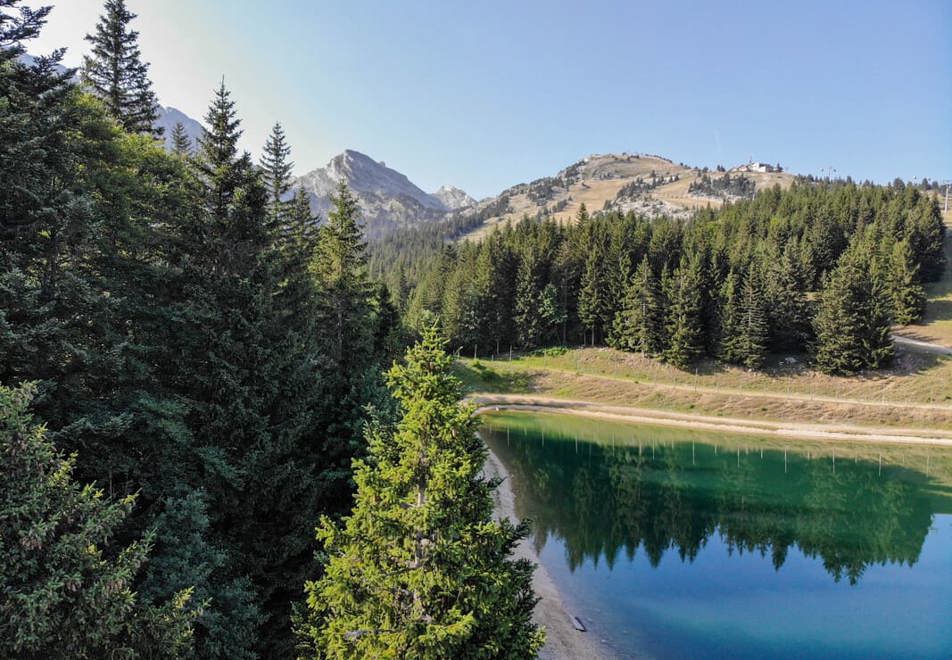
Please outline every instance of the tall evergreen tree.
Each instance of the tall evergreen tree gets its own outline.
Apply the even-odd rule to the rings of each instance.
[[[743,362],[743,354],[740,344],[740,338],[742,319],[740,283],[736,272],[732,269],[728,274],[721,288],[719,306],[718,351],[718,357],[725,362],[737,364]]]
[[[683,369],[700,357],[703,351],[704,341],[701,315],[702,305],[700,289],[701,275],[700,261],[695,257],[689,261],[684,260],[671,277],[668,295],[669,304],[665,326],[667,337],[667,344],[662,355],[665,360]]]
[[[317,252],[312,265],[320,288],[323,308],[323,323],[328,334],[330,357],[342,374],[352,373],[351,369],[370,353],[366,350],[370,340],[369,329],[365,321],[369,312],[370,285],[368,281],[366,247],[359,223],[360,211],[357,200],[350,192],[345,182],[340,181],[326,223],[320,228]]]
[[[812,321],[811,308],[806,296],[807,283],[812,279],[809,274],[803,273],[802,264],[798,262],[799,245],[793,242],[784,249],[780,258],[769,262],[765,294],[768,304],[768,313],[770,329],[770,343],[779,350],[790,351],[802,351],[808,344],[812,336]]]
[[[268,192],[268,203],[270,219],[276,226],[280,224],[285,213],[286,207],[285,197],[290,189],[290,180],[294,165],[289,159],[291,149],[287,142],[284,131],[280,123],[276,123],[268,137],[264,146],[264,152],[261,159],[261,166],[264,182]]]
[[[516,304],[514,320],[517,331],[518,342],[521,347],[531,349],[537,347],[541,341],[544,329],[541,314],[541,299],[542,295],[539,268],[539,259],[534,249],[530,247],[524,254],[519,266],[516,288]]]
[[[191,139],[188,135],[184,126],[181,122],[177,122],[173,128],[171,139],[172,152],[181,157],[186,157],[192,154],[193,147]]]
[[[923,282],[934,282],[940,280],[947,266],[944,245],[947,228],[943,221],[939,205],[937,200],[916,192],[912,198],[917,200],[914,207],[909,210],[909,217],[905,234],[920,265],[920,277]]]
[[[739,355],[740,363],[749,368],[758,368],[762,366],[767,354],[769,328],[762,281],[758,270],[753,266],[744,279],[740,299]]]
[[[539,309],[543,341],[557,344],[560,340],[560,330],[567,319],[567,314],[562,302],[558,288],[550,282],[543,289],[539,303]]]
[[[830,374],[851,374],[867,368],[877,368],[889,364],[893,357],[893,346],[890,334],[889,300],[883,284],[870,276],[870,260],[861,246],[856,246],[841,257],[838,267],[831,272],[820,295],[817,312],[814,323],[817,340],[815,360],[819,369]]]
[[[64,192],[72,181],[73,155],[67,144],[75,130],[75,113],[70,99],[76,94],[70,82],[72,70],[58,71],[64,50],[55,51],[51,56],[37,58],[35,65],[29,66],[18,59],[26,50],[26,44],[38,37],[52,7],[31,8],[18,6],[20,0],[4,0],[0,5],[0,98],[5,99],[0,109],[0,205],[0,236],[5,239],[24,236],[42,224],[49,224],[52,209],[63,206]],[[5,240],[0,243],[0,250],[11,243]]]
[[[148,64],[142,61],[138,41],[138,32],[128,26],[137,15],[128,10],[124,0],[106,0],[94,34],[85,36],[92,47],[91,55],[85,58],[82,76],[84,81],[96,95],[102,99],[110,113],[128,131],[160,136],[163,130],[154,125],[159,115],[157,100],[148,77]]]
[[[0,653],[3,657],[56,658],[89,657],[186,657],[191,647],[191,618],[185,608],[191,594],[188,588],[174,595],[168,602],[154,607],[142,603],[135,593],[134,581],[148,557],[153,536],[120,548],[115,539],[120,526],[133,508],[134,496],[111,502],[95,486],[80,486],[72,477],[76,456],[65,458],[54,449],[43,428],[34,423],[27,409],[35,391],[35,385],[24,385],[14,390],[0,386],[0,549]]]
[[[342,295],[335,282],[319,281],[307,272],[308,264],[331,266],[338,253],[316,256],[306,233],[311,220],[309,210],[295,208],[289,219],[300,221],[300,243],[275,228],[268,218],[268,193],[249,155],[236,149],[241,127],[226,88],[218,88],[207,117],[207,131],[192,162],[199,185],[197,213],[178,226],[175,287],[188,293],[171,310],[178,331],[168,338],[169,351],[180,356],[172,381],[188,409],[187,422],[199,445],[191,455],[195,473],[207,493],[208,530],[228,555],[220,571],[230,588],[216,599],[220,618],[208,622],[207,642],[220,641],[212,637],[213,626],[225,627],[231,634],[229,645],[214,652],[227,656],[289,655],[291,645],[289,604],[306,573],[314,571],[311,525],[320,511],[338,511],[349,495],[346,465],[353,450],[355,415],[367,399],[351,386],[358,378],[327,356],[333,345],[322,303],[321,292]],[[183,502],[178,514],[192,525],[201,525],[201,502]],[[369,340],[354,357],[346,342],[339,353],[354,362],[373,352]],[[369,315],[363,325],[345,329],[347,341],[361,333],[372,337]],[[249,604],[256,605],[262,616],[257,620]]]
[[[657,280],[652,271],[647,257],[645,257],[631,279],[624,299],[622,309],[616,316],[613,328],[613,341],[616,348],[653,356],[662,350],[664,313],[661,303]]]
[[[579,319],[583,326],[590,334],[592,345],[595,345],[608,309],[609,283],[605,274],[605,269],[603,249],[597,237],[589,247],[582,273],[578,298],[578,309]]]
[[[895,323],[902,325],[907,325],[919,321],[924,313],[926,304],[926,293],[919,280],[919,265],[916,261],[911,246],[907,240],[903,240],[896,243],[890,252],[886,266],[885,280],[887,289],[891,302],[892,316]]]
[[[487,450],[478,436],[471,408],[460,405],[461,385],[450,373],[452,360],[445,352],[434,324],[425,328],[422,341],[408,351],[405,364],[392,367],[387,378],[401,408],[401,419],[394,430],[378,427],[369,432],[370,460],[355,462],[356,493],[353,511],[340,526],[325,517],[318,532],[329,559],[323,579],[307,584],[307,609],[297,630],[309,655],[327,658],[362,657],[533,657],[545,638],[530,620],[536,600],[531,588],[532,565],[527,561],[508,559],[515,545],[526,533],[525,527],[492,520],[492,492],[497,483],[481,476]]]
[[[245,183],[244,179],[250,167],[250,156],[238,157],[238,141],[242,133],[234,102],[230,99],[230,94],[222,80],[205,119],[208,130],[199,140],[199,151],[197,161],[197,168],[204,181],[206,197],[210,206],[210,212],[217,218],[225,218],[236,191]]]

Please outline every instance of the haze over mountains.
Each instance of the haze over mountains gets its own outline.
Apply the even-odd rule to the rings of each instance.
[[[590,214],[607,208],[650,215],[685,216],[704,206],[719,207],[723,202],[751,195],[757,190],[777,184],[786,188],[796,176],[783,171],[778,166],[753,163],[711,170],[678,163],[659,155],[630,153],[594,154],[572,164],[555,174],[512,186],[494,196],[477,201],[458,187],[446,185],[431,193],[424,191],[401,172],[356,150],[349,149],[334,157],[326,164],[294,179],[291,192],[301,188],[309,194],[312,211],[319,218],[325,218],[339,183],[344,180],[360,204],[367,239],[378,239],[400,229],[456,217],[482,217],[468,237],[477,237],[508,221],[515,222],[526,216],[549,215],[569,222],[576,215],[584,202]],[[161,107],[162,114],[156,124],[164,128],[167,148],[172,127],[180,121],[195,144],[203,132],[201,123],[173,107]]]
[[[455,217],[481,217],[470,236],[479,236],[495,226],[527,216],[551,215],[564,220],[573,219],[584,202],[590,213],[610,208],[650,215],[686,215],[705,205],[718,206],[727,200],[750,195],[756,190],[776,184],[786,188],[795,177],[770,166],[752,167],[748,165],[712,172],[673,161],[658,155],[622,153],[590,155],[555,174],[512,186],[495,196],[477,201],[459,188],[448,184],[431,193],[424,191],[401,172],[360,152],[349,149],[331,159],[328,164],[295,178],[291,187],[308,192],[312,211],[320,218],[325,217],[339,182],[344,180],[360,204],[366,236],[371,240],[383,237],[399,229]],[[164,129],[165,147],[171,149],[171,134],[176,123],[181,123],[195,146],[204,132],[201,122],[171,106],[160,106],[160,115],[155,124]],[[36,58],[23,54],[22,61],[32,64]]]

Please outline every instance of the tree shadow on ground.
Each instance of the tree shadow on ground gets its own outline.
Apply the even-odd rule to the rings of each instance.
[[[534,390],[538,375],[530,371],[503,371],[495,369],[490,365],[478,361],[470,363],[455,361],[453,369],[454,373],[462,382],[467,392],[522,393]]]

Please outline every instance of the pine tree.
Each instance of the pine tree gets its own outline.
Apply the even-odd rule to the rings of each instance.
[[[812,338],[812,326],[811,309],[805,293],[811,276],[803,272],[802,264],[798,263],[799,256],[799,243],[791,242],[784,250],[779,259],[773,260],[769,263],[765,294],[768,302],[768,312],[770,331],[770,342],[776,349],[788,351],[802,351]]]
[[[560,339],[560,329],[567,319],[567,314],[562,304],[558,288],[550,282],[543,289],[539,303],[539,310],[542,329],[542,341],[550,343],[558,343]]]
[[[359,223],[360,211],[357,200],[350,192],[345,182],[340,181],[326,224],[320,228],[317,251],[312,266],[316,275],[323,305],[323,321],[329,340],[329,355],[341,373],[350,375],[352,367],[360,363],[361,359],[369,354],[369,328],[365,322],[369,312],[370,285],[368,281],[366,247]]]
[[[135,593],[134,581],[148,557],[153,536],[120,548],[113,539],[134,505],[134,495],[114,502],[104,498],[102,491],[92,486],[80,486],[72,477],[76,457],[63,458],[46,436],[45,429],[34,423],[27,409],[36,389],[32,384],[15,389],[0,387],[0,547],[4,548],[0,558],[0,630],[0,655],[7,657],[62,658],[73,657],[186,657],[191,647],[191,617],[186,610],[190,589],[181,590],[166,603],[154,607],[143,604]]]
[[[513,321],[513,311],[516,305],[516,285],[518,276],[519,260],[513,250],[508,247],[505,233],[498,238],[493,237],[483,242],[476,263],[474,277],[476,311],[478,316],[478,333],[492,353],[499,353],[502,346],[510,344],[517,339]]]
[[[127,10],[124,0],[106,0],[94,35],[87,35],[86,39],[92,46],[92,55],[85,58],[83,69],[83,80],[104,103],[112,116],[128,131],[160,136],[163,129],[153,126],[159,115],[157,100],[148,77],[149,64],[142,62],[138,42],[138,32],[128,26],[137,15]]]
[[[702,305],[700,290],[701,277],[699,260],[695,258],[690,261],[683,261],[670,279],[669,305],[665,327],[668,340],[662,356],[665,360],[683,369],[702,355],[704,343],[701,315]]]
[[[37,58],[34,66],[28,66],[17,58],[26,52],[26,43],[38,37],[52,7],[17,7],[19,0],[4,0],[0,5],[0,98],[4,99],[0,109],[0,196],[0,236],[4,239],[27,233],[43,224],[49,229],[51,211],[64,205],[64,192],[71,182],[74,163],[69,145],[75,135],[75,115],[71,101],[74,91],[71,82],[72,70],[58,71],[63,53],[62,48],[49,56]],[[13,265],[8,254],[3,254],[3,264]],[[11,245],[12,241],[2,240],[0,250]]]
[[[608,299],[608,283],[604,273],[603,253],[601,245],[597,241],[589,246],[581,279],[581,286],[578,296],[578,315],[583,327],[591,333],[591,341],[594,346],[605,315]]]
[[[213,216],[222,219],[227,218],[229,207],[237,190],[246,182],[247,172],[250,168],[250,157],[238,157],[238,141],[242,133],[234,104],[223,80],[204,119],[208,129],[199,140],[199,151],[197,159],[197,169],[204,180],[209,209]]]
[[[543,320],[541,316],[541,285],[539,279],[539,259],[534,249],[530,247],[523,255],[519,267],[516,288],[515,324],[517,331],[518,342],[521,347],[529,349],[537,347],[542,340],[543,330]]]
[[[224,86],[215,93],[198,153],[189,163],[201,185],[195,211],[178,226],[173,287],[188,294],[171,309],[177,331],[166,340],[178,366],[173,380],[177,394],[188,404],[187,424],[202,445],[190,454],[202,484],[208,492],[209,534],[227,553],[219,595],[212,605],[230,607],[217,613],[229,621],[210,620],[206,640],[212,641],[213,625],[228,626],[228,656],[270,655],[283,656],[290,654],[290,601],[306,575],[314,569],[312,521],[322,511],[338,512],[349,494],[345,466],[353,450],[354,413],[368,400],[347,365],[332,364],[326,352],[331,347],[319,302],[323,285],[309,270],[315,246],[297,246],[273,227],[268,217],[268,194],[248,153],[238,154],[239,120]],[[372,358],[371,340],[352,356],[347,344],[341,352],[354,364]],[[369,313],[364,325],[347,334],[372,336]],[[255,619],[246,599],[250,593],[262,616]],[[300,208],[301,225],[310,220],[310,212]]]
[[[309,194],[304,189],[297,189],[288,204],[287,221],[286,226],[279,238],[286,253],[286,257],[296,272],[303,273],[312,259],[317,248],[319,234],[317,220],[311,211]]]
[[[926,293],[918,278],[919,265],[915,260],[909,241],[904,240],[896,243],[888,256],[886,267],[887,271],[884,276],[889,297],[891,301],[892,315],[894,322],[901,325],[913,324],[920,320],[925,310],[926,302]]]
[[[282,222],[287,205],[284,199],[290,188],[290,180],[294,165],[289,159],[291,149],[287,143],[285,134],[280,123],[276,123],[266,141],[260,167],[263,174],[264,183],[268,192],[269,215],[272,223],[276,226]]]
[[[855,373],[867,368],[877,368],[887,365],[893,359],[893,347],[890,335],[889,299],[882,283],[870,276],[870,260],[863,246],[857,245],[842,256],[836,268],[830,273],[820,294],[817,312],[814,323],[817,340],[815,359],[818,368],[826,373],[842,375]]]
[[[744,279],[740,300],[739,355],[740,363],[750,368],[758,368],[763,365],[767,352],[768,333],[769,329],[762,282],[758,271],[752,268]]]
[[[646,256],[629,282],[621,310],[616,316],[613,328],[613,340],[617,348],[628,351],[638,352],[644,355],[654,355],[662,350],[663,314],[657,281]]]
[[[231,577],[227,575],[231,556],[212,536],[208,494],[204,490],[196,489],[183,494],[162,498],[151,525],[156,533],[152,555],[143,572],[143,578],[138,587],[138,595],[145,603],[162,602],[172,599],[176,593],[186,589],[191,590],[192,600],[203,606],[197,610],[194,631],[194,655],[200,658],[219,658],[232,660],[253,660],[257,657],[251,650],[259,643],[255,636],[262,614],[260,606],[249,597],[255,589],[246,576]]]
[[[916,192],[914,197],[917,201],[914,207],[909,210],[909,218],[906,233],[913,253],[920,263],[920,277],[923,282],[934,282],[940,280],[947,266],[944,245],[947,230],[943,220],[938,201]]]
[[[461,385],[450,373],[452,359],[445,353],[434,324],[425,328],[422,341],[408,351],[405,364],[393,366],[388,375],[390,386],[401,407],[402,418],[392,431],[379,427],[369,432],[370,459],[355,462],[356,493],[353,512],[339,525],[323,517],[318,535],[329,558],[323,578],[307,584],[307,610],[297,628],[309,655],[327,658],[362,657],[533,657],[545,638],[530,620],[536,600],[531,588],[531,563],[508,558],[518,540],[526,534],[525,526],[493,521],[492,492],[497,483],[481,476],[487,450],[476,434],[477,423],[470,408],[460,405]]]
[[[739,279],[735,271],[731,269],[721,288],[719,306],[718,357],[725,362],[737,364],[743,362],[743,354],[740,344],[741,325],[743,316],[740,302]]]
[[[588,225],[591,218],[587,210],[585,203],[581,203],[576,215],[576,223],[581,227]]]
[[[174,127],[171,136],[172,153],[182,157],[186,157],[192,154],[193,147],[191,139],[188,135],[184,126],[181,122],[177,122]]]

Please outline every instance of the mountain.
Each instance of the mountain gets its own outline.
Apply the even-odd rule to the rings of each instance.
[[[172,145],[172,132],[176,124],[180,122],[184,128],[193,145],[193,149],[197,148],[199,138],[203,136],[205,132],[204,128],[200,122],[194,119],[177,109],[171,106],[165,107],[160,105],[158,109],[160,114],[154,125],[164,129],[163,137],[166,149],[171,151]]]
[[[450,210],[456,210],[474,205],[477,201],[462,190],[454,186],[448,185],[443,185],[431,195],[441,201],[446,208]]]
[[[427,193],[411,182],[405,175],[358,151],[347,150],[333,158],[325,167],[316,169],[294,180],[291,190],[302,189],[310,195],[312,211],[324,218],[331,205],[331,199],[340,181],[344,180],[359,202],[362,212],[366,235],[370,239],[379,238],[399,228],[443,219],[462,203],[471,203],[471,198],[460,190],[445,185],[435,194]]]
[[[697,209],[707,206],[718,207],[726,201],[752,196],[754,191],[777,184],[787,188],[795,177],[774,166],[758,163],[749,163],[729,169],[719,166],[715,169],[694,167],[652,154],[594,154],[572,164],[554,175],[510,187],[499,194],[458,210],[461,216],[480,216],[483,220],[468,237],[479,237],[498,225],[538,215],[548,215],[564,221],[572,221],[584,202],[589,214],[604,210],[630,211],[651,216],[665,215],[687,217]]]

